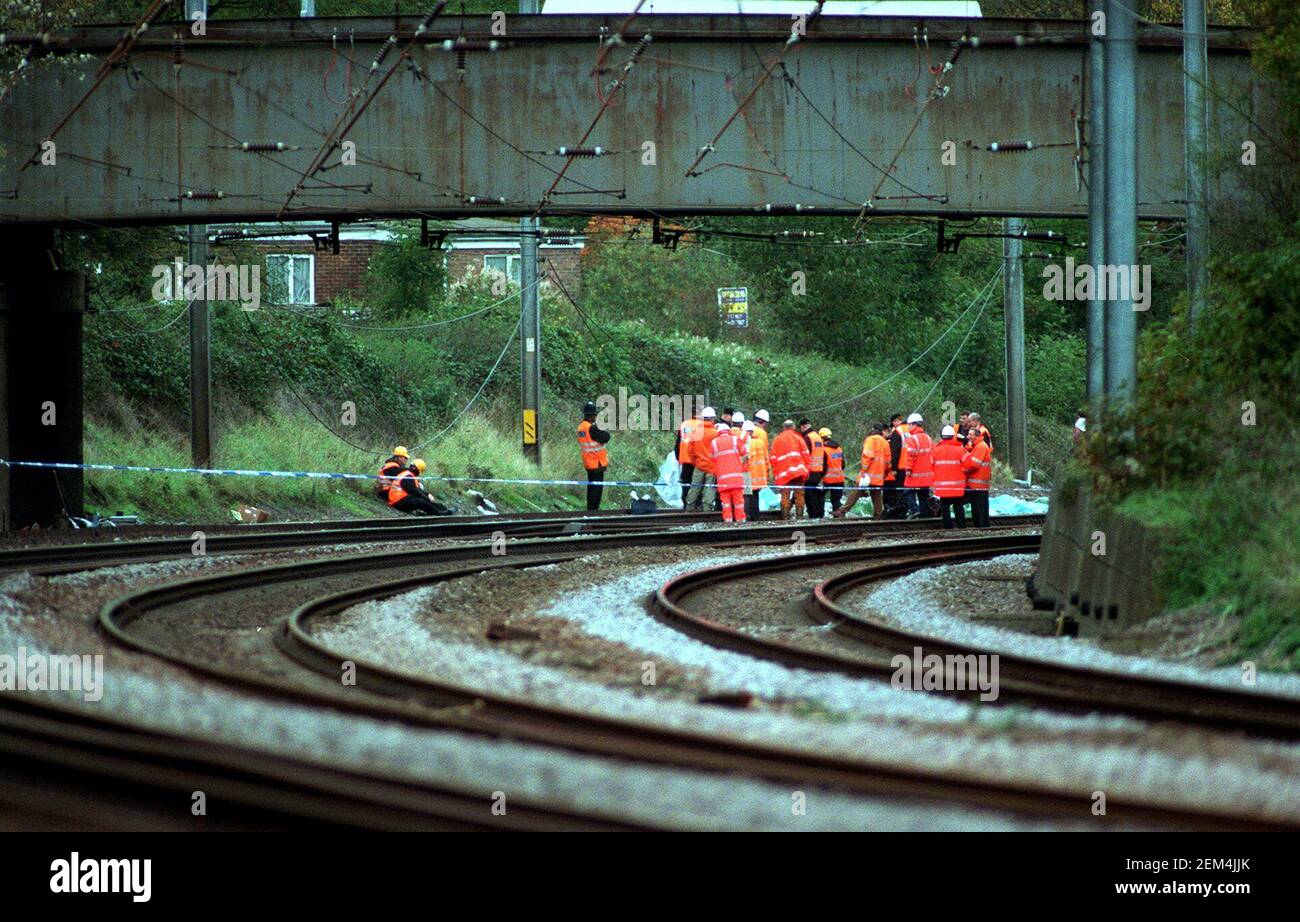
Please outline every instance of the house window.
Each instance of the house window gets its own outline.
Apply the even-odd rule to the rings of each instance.
[[[314,304],[314,256],[310,254],[278,254],[266,256],[267,277],[266,282],[268,302],[275,304]]]
[[[519,283],[520,279],[520,256],[513,254],[484,255],[484,270],[504,275],[512,282]]]

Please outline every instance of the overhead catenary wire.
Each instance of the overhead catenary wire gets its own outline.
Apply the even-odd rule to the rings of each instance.
[[[993,291],[991,288],[986,294],[975,317],[965,335],[947,365],[921,401],[914,408],[913,412],[919,412],[921,407],[925,405],[938,388],[960,355],[981,319],[993,295]],[[994,277],[994,281],[1001,277],[1003,270],[1000,268]]]
[[[521,315],[496,360],[476,392],[449,424],[429,438],[410,448],[411,452],[431,445],[454,428],[459,421],[474,405],[482,395],[504,359],[519,332],[522,321],[522,310]]]
[[[914,366],[938,346],[941,341],[975,308],[976,304],[982,301],[986,304],[988,296],[997,280],[1001,277],[1003,269],[999,268],[977,293],[957,318],[925,349],[904,366],[881,381],[862,391],[828,404],[795,412],[801,415],[807,415],[836,407],[865,397],[886,385]]]

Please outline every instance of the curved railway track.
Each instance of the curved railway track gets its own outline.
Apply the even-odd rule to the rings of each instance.
[[[474,517],[466,519],[413,519],[356,527],[263,531],[248,530],[205,535],[205,556],[239,553],[261,553],[336,545],[446,539],[467,540],[489,537],[499,532],[512,539],[658,532],[661,528],[681,525],[722,524],[714,513],[673,513],[649,515],[614,515],[591,518],[574,514],[540,517]],[[0,550],[0,573],[22,571],[48,575],[127,564],[192,557],[194,540],[188,533],[184,536],[119,541],[109,540],[72,544],[50,544]],[[933,529],[938,519],[880,521],[864,518],[856,520],[755,525],[728,533],[742,540],[791,534],[802,529],[812,541],[847,540],[877,532],[922,531]],[[717,540],[718,528],[677,532],[679,543],[711,543]],[[1007,525],[1041,524],[1042,516],[1006,517]]]
[[[836,600],[856,588],[907,574],[923,567],[973,561],[1007,554],[1037,551],[1038,535],[994,535],[989,537],[936,540],[914,548],[850,548],[737,563],[689,572],[668,581],[655,594],[652,607],[660,619],[712,645],[806,669],[887,680],[896,672],[891,660],[900,654],[911,657],[916,648],[941,657],[998,655],[1000,699],[1077,712],[1103,711],[1243,731],[1278,738],[1300,738],[1300,698],[1072,664],[992,650],[890,625],[867,614],[839,605]],[[689,597],[711,587],[757,575],[842,564],[851,568],[813,585],[802,605],[813,623],[831,626],[838,634],[862,643],[861,654],[849,656],[763,638],[690,611],[684,604]],[[952,691],[946,693],[974,699],[979,691]]]
[[[1286,823],[1231,816],[1210,808],[1112,801],[1106,817],[1092,817],[1088,792],[1061,791],[1031,782],[1009,784],[937,770],[905,768],[865,759],[740,740],[548,706],[518,697],[397,670],[326,647],[312,634],[313,625],[356,604],[496,568],[550,564],[617,547],[681,543],[682,532],[516,542],[508,559],[485,559],[484,547],[454,547],[308,561],[197,578],[137,592],[104,606],[99,623],[125,646],[249,689],[366,716],[399,720],[421,726],[560,747],[589,754],[723,773],[736,773],[783,783],[828,787],[868,795],[958,804],[1040,818],[1049,817],[1111,825],[1190,829],[1243,829],[1286,828]],[[280,606],[275,616],[258,619],[274,627],[275,645],[290,658],[275,655],[280,668],[256,669],[244,663],[216,662],[143,627],[162,615],[181,624],[187,603],[236,612],[245,630],[251,622],[238,600],[245,591],[274,597]],[[755,543],[773,540],[759,529],[712,536]],[[354,667],[356,687],[344,688],[338,680],[345,661]],[[311,599],[287,612],[296,587]],[[307,668],[285,673],[289,661]],[[382,569],[387,579],[364,578]],[[180,621],[168,610],[180,607]],[[913,523],[898,523],[905,534]]]

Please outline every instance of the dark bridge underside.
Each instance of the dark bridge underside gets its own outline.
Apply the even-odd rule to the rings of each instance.
[[[44,70],[15,89],[0,112],[0,227],[36,223],[173,223],[398,216],[454,217],[543,213],[723,214],[786,213],[869,214],[1083,216],[1086,212],[1087,33],[1083,22],[823,18],[784,57],[734,120],[733,115],[784,49],[790,21],[782,16],[639,16],[597,80],[592,74],[602,28],[616,31],[623,17],[511,15],[498,52],[446,52],[439,45],[462,34],[476,41],[492,38],[490,18],[449,16],[417,43],[409,58],[428,78],[403,63],[341,140],[355,143],[357,165],[340,165],[341,149],[330,150],[323,170],[303,177],[339,120],[349,83],[357,88],[396,22],[403,48],[419,20],[362,18],[210,23],[205,37],[173,38],[181,24],[154,25],[54,137],[54,165],[28,162],[84,93],[125,28],[92,28],[58,36],[35,53],[90,52],[94,60]],[[1141,215],[1148,218],[1183,217],[1182,68],[1178,37],[1153,31],[1141,37],[1139,71]],[[1247,61],[1246,33],[1230,33],[1211,42],[1211,151],[1238,151],[1246,133],[1222,98],[1253,108],[1261,91]],[[654,39],[602,117],[602,98],[646,30]],[[936,79],[926,65],[941,65],[962,35],[973,37],[944,81],[947,91],[925,104]],[[578,144],[595,120],[587,145],[613,153],[575,160],[548,198],[565,158],[549,152]],[[1037,150],[992,154],[989,142],[1028,139]],[[241,142],[287,144],[276,153],[240,152]],[[731,119],[729,127],[689,176],[693,161]],[[399,55],[393,52],[369,83],[372,90]],[[953,164],[944,163],[945,142],[952,142]]]

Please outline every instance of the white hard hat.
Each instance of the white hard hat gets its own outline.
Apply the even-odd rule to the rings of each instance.
[[[770,417],[768,411],[761,409],[756,412],[755,417],[756,420],[760,420],[764,422],[770,422]]]
[[[716,418],[716,413],[714,407],[705,407],[701,413],[701,418],[708,419]]]
[[[950,425],[945,425],[941,431],[941,438],[949,438],[955,436],[955,429]]]
[[[745,421],[742,426],[742,431],[747,432],[751,432],[755,430],[755,423],[751,421]]]
[[[739,424],[745,422],[745,418],[742,412],[738,411],[733,412],[732,420],[733,424]]]
[[[729,430],[731,427],[729,423],[725,420],[718,420],[716,428],[720,431],[725,430]]]
[[[918,413],[914,412],[908,416],[906,422],[909,424],[923,422],[923,417]]]
[[[1086,417],[1079,417],[1074,424],[1074,428],[1082,432],[1086,432]]]

